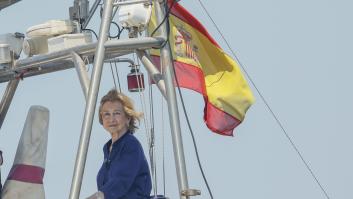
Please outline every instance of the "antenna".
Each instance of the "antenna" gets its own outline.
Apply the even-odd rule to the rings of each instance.
[[[78,21],[81,26],[86,20],[89,16],[89,1],[87,0],[74,0],[74,4],[73,6],[69,8],[69,11],[70,19],[74,21]]]

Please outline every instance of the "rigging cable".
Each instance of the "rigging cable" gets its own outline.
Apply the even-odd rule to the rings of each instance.
[[[213,195],[211,189],[209,185],[201,163],[198,151],[198,147],[197,146],[196,141],[193,130],[192,129],[188,115],[186,111],[185,105],[181,91],[179,84],[178,77],[177,79],[175,68],[173,63],[172,61],[172,65],[174,77],[177,85],[179,97],[180,97],[183,110],[185,118],[187,122],[188,126],[192,139],[195,152],[199,168],[208,191],[211,198],[212,199],[213,199]],[[165,18],[167,18],[168,20],[166,20],[167,25],[168,43],[169,41],[170,27],[169,23],[169,13],[168,11]],[[174,0],[168,10],[170,11],[176,0]],[[172,53],[170,55],[172,60],[174,60]],[[170,45],[168,45],[169,47],[170,52],[172,52]],[[165,7],[167,7],[167,4],[165,4]]]
[[[153,156],[154,150],[154,130],[152,126],[152,122],[147,120],[146,116],[144,113],[143,117],[143,118],[145,129],[146,136],[148,145],[150,161],[151,169],[153,180],[154,194],[156,195],[157,188],[156,177],[156,167],[154,155]],[[144,111],[142,112],[147,113],[147,107],[146,103],[145,96],[141,88],[142,88],[143,82],[142,76],[137,73],[138,66],[140,65],[139,61],[140,60],[135,57],[135,54],[133,54],[133,58],[135,62],[137,59],[137,64],[131,65],[131,67],[135,70],[135,74],[137,78],[138,91],[140,98],[141,106],[143,110]],[[150,114],[151,116],[151,111],[153,111],[153,109],[150,110]],[[152,103],[150,100],[150,104]],[[154,119],[153,116],[152,119]]]
[[[153,37],[153,36],[156,32],[161,26],[164,22],[165,24],[166,19],[168,19],[167,26],[167,33],[168,37],[167,38],[160,47],[156,48],[157,47],[151,47],[154,49],[160,49],[164,47],[165,47],[165,46],[169,41],[169,35],[170,31],[169,22],[169,15],[174,5],[178,0],[174,0],[171,4],[169,8],[167,2],[169,0],[164,0],[165,13],[166,13],[162,21],[154,30],[151,34],[151,37]]]
[[[115,77],[114,75],[112,62],[109,62],[112,75],[115,88],[117,91],[117,87]],[[120,86],[120,85],[119,84],[119,86]]]
[[[119,75],[117,67],[117,63],[115,62],[114,61],[115,71],[117,78],[119,88],[120,94],[122,92],[121,89],[121,87]]]
[[[117,90],[117,86],[114,74],[112,61],[109,61],[111,72],[114,84],[115,90]],[[119,89],[121,93],[120,85],[120,81],[119,83]],[[108,39],[111,40],[110,36]],[[115,64],[117,63],[115,62],[114,62]],[[118,79],[118,76],[117,77]]]
[[[257,87],[247,71],[242,64],[236,55],[228,42],[211,16],[201,1],[202,0],[198,0],[201,6],[208,16],[209,20],[210,19],[220,35],[226,44],[231,53],[236,60],[239,65],[245,73],[248,78],[255,89],[271,114],[278,124],[293,148],[296,152],[316,182],[326,197],[328,199],[330,199],[326,191],[319,181],[318,179],[309,165],[306,161],[296,145],[292,139],[289,135],[280,121],[272,109],[269,104],[260,91]]]
[[[165,100],[164,97],[160,91],[161,97],[161,103],[162,101],[161,108],[161,122],[162,140],[162,170],[163,188],[163,196],[166,196],[166,179],[165,162],[165,128],[164,111],[164,105]],[[163,67],[160,67],[160,74],[164,74]]]
[[[138,79],[137,83],[139,90],[139,94],[141,105],[143,112],[144,113],[147,113],[145,97],[143,92],[141,92],[142,79],[141,78],[137,73],[137,65],[135,64],[131,66],[131,67],[135,69],[136,76],[138,76],[137,81]],[[149,148],[151,146],[151,142],[149,130],[147,130],[151,128],[149,126],[149,121],[146,119],[145,114],[144,115],[143,113],[143,118],[146,134],[146,136]],[[136,59],[135,54],[133,54],[133,60],[135,61]]]
[[[151,144],[150,148],[151,160],[152,163],[151,167],[154,186],[154,196],[156,197],[158,192],[157,175],[156,153],[155,136],[154,126],[155,126],[154,114],[153,97],[153,88],[151,84],[151,81],[149,81],[149,93],[150,109],[151,127]]]
[[[176,0],[174,0],[171,5],[172,6],[168,7],[166,1],[164,1],[164,2],[166,9],[166,13],[161,23],[152,31],[151,36],[152,38],[153,36],[163,24],[165,22],[169,15],[171,10],[176,2]]]

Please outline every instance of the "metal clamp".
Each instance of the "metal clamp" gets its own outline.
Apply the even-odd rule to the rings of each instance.
[[[196,189],[189,189],[185,190],[182,190],[181,193],[182,196],[194,196],[201,195],[201,191]]]

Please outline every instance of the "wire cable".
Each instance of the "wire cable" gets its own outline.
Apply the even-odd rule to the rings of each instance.
[[[151,143],[152,161],[152,165],[153,165],[151,169],[153,169],[153,173],[154,187],[154,196],[156,197],[158,192],[157,173],[156,154],[155,134],[154,128],[155,129],[154,110],[153,90],[153,88],[151,84],[151,81],[149,81],[149,95],[150,109],[151,127]]]
[[[166,13],[161,23],[152,31],[151,36],[152,38],[154,35],[158,30],[165,22],[169,15],[171,10],[176,2],[176,0],[174,0],[169,8],[168,7],[166,2],[163,3],[166,5]],[[169,27],[168,28],[169,30]]]
[[[170,12],[174,5],[177,1],[178,0],[174,0],[171,5],[172,6],[168,7],[166,1],[164,1],[165,9],[166,14],[165,15],[162,21],[155,29],[152,33],[151,36],[152,37],[155,33],[161,26],[166,20],[167,18],[169,21],[169,16]],[[160,49],[165,47],[165,46],[169,41],[169,37],[167,37],[166,41],[164,41],[160,47],[152,47],[152,49]],[[170,33],[170,29],[169,24],[168,22],[167,29],[167,35],[171,34]]]
[[[120,39],[121,34],[125,28],[123,27],[121,28],[117,23],[113,21],[113,19],[115,15],[117,10],[116,9],[112,16],[111,24],[113,24],[118,28],[118,32],[117,35],[113,36],[110,35],[110,30],[109,33],[108,37],[111,38],[116,38]],[[98,4],[100,5],[100,9],[99,14],[100,18],[102,18],[103,11],[103,7],[102,5],[104,4]]]
[[[115,88],[116,91],[117,89],[117,85],[115,80],[115,76],[114,75],[112,62],[108,62],[110,63],[110,67],[112,75]]]
[[[247,77],[250,81],[259,95],[262,100],[265,104],[267,108],[270,112],[273,117],[276,121],[276,122],[280,127],[282,131],[290,143],[293,148],[296,152],[317,184],[320,188],[326,197],[328,199],[330,199],[326,191],[314,173],[305,159],[292,139],[289,135],[280,121],[272,109],[269,104],[255,84],[251,77],[247,71],[238,58],[235,54],[235,53],[215,22],[205,7],[201,0],[198,0],[201,6],[208,16],[208,17],[212,22],[213,24],[231,52],[233,57],[235,57],[236,60],[239,65],[245,73]]]
[[[117,78],[119,88],[120,94],[122,92],[121,89],[121,87],[119,75],[117,67],[117,63],[115,61],[114,63],[115,67],[115,71]]]
[[[144,93],[143,94],[141,87],[142,89],[142,80],[141,76],[137,74],[137,69],[138,69],[136,64],[135,64],[131,66],[135,71],[135,75],[137,76],[137,83],[139,91],[139,95],[142,109],[145,114],[147,111],[146,107],[147,107],[145,98]],[[149,122],[144,114],[143,117],[144,124],[146,133],[147,143],[148,141],[148,146],[151,146],[151,137],[149,132],[150,126],[149,127]],[[133,60],[136,61],[136,58],[134,53],[133,56]]]
[[[85,31],[89,31],[93,33],[96,39],[97,40],[98,40],[98,36],[96,32],[94,30],[87,28],[83,29],[82,30],[82,31],[87,30]]]
[[[112,21],[111,20],[111,24],[113,24],[118,28],[118,32],[117,35],[113,36],[110,35],[110,31],[109,34],[109,38],[118,38],[119,40],[120,36],[120,35],[122,31],[122,30],[118,24],[116,22]]]

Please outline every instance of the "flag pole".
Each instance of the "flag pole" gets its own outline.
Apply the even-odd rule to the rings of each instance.
[[[179,114],[177,105],[175,89],[174,87],[173,62],[170,50],[169,42],[167,39],[169,35],[167,31],[167,23],[163,23],[160,28],[160,33],[167,41],[165,45],[161,48],[160,55],[161,66],[163,67],[163,74],[165,82],[168,109],[170,121],[170,125],[172,137],[174,156],[176,167],[177,178],[178,180],[179,194],[181,199],[189,199],[189,196],[186,194],[182,194],[189,190],[187,176],[183,146],[180,125]],[[164,8],[162,9],[163,2],[160,4],[158,0],[155,0],[155,9],[157,20],[157,24],[160,24],[165,16]]]

